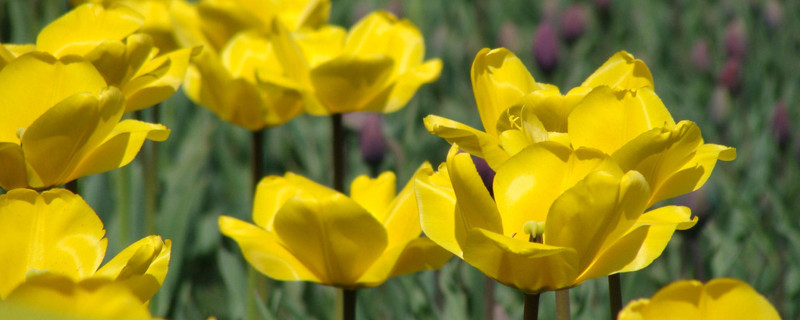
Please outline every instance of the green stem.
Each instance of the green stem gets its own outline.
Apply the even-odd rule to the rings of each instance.
[[[523,320],[534,320],[538,319],[539,299],[540,294],[524,294],[524,307]]]
[[[484,292],[484,304],[485,308],[484,313],[484,319],[490,320],[494,319],[493,314],[494,316],[494,306],[495,308],[494,294],[495,280],[488,277],[485,277],[484,285],[485,283]],[[527,300],[527,294],[526,297]]]
[[[333,157],[332,161],[333,165],[333,181],[334,189],[340,192],[344,192],[345,157],[344,150],[344,136],[342,120],[342,114],[331,114],[332,124],[332,135]]]
[[[78,179],[75,179],[65,184],[65,188],[75,194],[78,194]]]
[[[621,285],[620,274],[613,274],[608,276],[608,280],[610,303],[610,311],[611,319],[616,319],[617,315],[622,307]]]
[[[555,291],[556,301],[556,319],[561,320],[568,320],[571,318],[570,311],[569,288]]]
[[[343,298],[342,319],[345,320],[356,320],[356,289],[342,289]]]
[[[268,301],[268,284],[265,278],[256,271],[252,266],[248,266],[248,294],[247,313],[248,319],[258,319],[260,318],[256,299],[262,298],[264,302]],[[264,168],[264,130],[251,131],[251,198],[254,198],[257,185],[263,176]],[[258,291],[261,295],[257,294]]]

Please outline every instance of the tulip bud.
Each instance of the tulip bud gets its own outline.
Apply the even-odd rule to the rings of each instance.
[[[383,160],[386,152],[387,146],[382,130],[383,124],[380,114],[368,113],[364,119],[359,135],[359,140],[362,157],[367,164],[372,168],[374,172],[378,172],[378,168]]]
[[[791,125],[786,104],[782,101],[778,101],[775,107],[774,113],[772,117],[772,130],[773,136],[777,142],[781,151],[785,151],[790,139],[791,131]]]
[[[562,17],[561,22],[561,36],[569,43],[571,43],[578,39],[585,31],[586,18],[587,14],[585,8],[582,6],[574,4],[567,8]]]
[[[493,182],[495,175],[495,171],[491,169],[485,159],[472,155],[471,157],[476,168],[482,180],[482,181],[492,197],[494,197],[493,192]]]
[[[730,111],[730,97],[729,93],[726,88],[718,85],[715,88],[712,93],[709,104],[710,110],[709,109],[710,115],[715,124],[721,126],[725,124]]]
[[[497,35],[498,43],[500,47],[504,47],[508,49],[513,52],[518,51],[519,41],[519,37],[516,26],[513,22],[509,21],[505,21],[502,25]]]
[[[718,82],[726,87],[730,92],[734,93],[738,91],[740,85],[741,71],[741,63],[739,59],[735,58],[732,58],[727,60],[719,74]]]
[[[776,28],[780,27],[783,21],[783,8],[781,2],[776,0],[769,0],[764,6],[763,11],[764,19],[768,27],[775,29]]]
[[[728,56],[736,59],[743,58],[746,53],[746,32],[744,24],[739,18],[729,23],[726,29],[724,39],[725,46]]]
[[[557,66],[559,58],[558,40],[553,27],[548,22],[544,22],[538,26],[534,40],[534,51],[535,59],[542,70],[546,73],[551,73]]]
[[[691,60],[692,64],[697,70],[704,71],[708,71],[710,66],[710,58],[707,44],[704,40],[700,40],[695,43],[692,49],[691,56]]]

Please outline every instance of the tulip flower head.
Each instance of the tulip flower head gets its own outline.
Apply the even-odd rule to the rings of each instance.
[[[149,236],[138,241],[125,249],[101,267],[107,244],[102,222],[82,198],[64,189],[58,188],[46,191],[40,194],[30,189],[14,189],[0,197],[0,244],[0,257],[4,262],[0,267],[0,299],[10,304],[18,303],[22,306],[84,316],[91,315],[104,316],[123,311],[115,308],[132,304],[133,299],[142,307],[154,295],[164,281],[170,257],[171,241],[162,241],[159,236]],[[96,304],[101,298],[112,303],[99,308]],[[134,308],[129,311],[140,315],[147,308]]]
[[[674,282],[661,289],[650,299],[640,299],[630,302],[618,315],[619,320],[676,319],[724,319],[728,320],[745,319],[780,319],[779,314],[767,299],[746,283],[740,280],[728,278],[717,278],[704,284],[695,280],[683,280]]]
[[[505,162],[497,171],[493,182],[494,200],[489,194],[469,155],[457,152],[457,144],[451,149],[446,161],[436,173],[416,179],[416,189],[423,230],[430,239],[497,281],[527,293],[536,293],[573,287],[586,280],[616,273],[634,271],[644,268],[660,255],[676,229],[688,229],[696,223],[696,219],[691,219],[688,207],[668,206],[645,212],[651,191],[642,174],[636,171],[623,172],[611,157],[593,149],[584,148],[573,150],[556,142],[542,142],[525,149]]]
[[[170,131],[162,125],[148,123],[129,119],[121,120],[125,107],[125,96],[117,88],[108,86],[103,77],[92,64],[79,57],[71,55],[58,59],[43,52],[31,52],[13,60],[0,71],[0,159],[0,187],[6,190],[17,188],[45,189],[64,184],[80,177],[112,170],[123,166],[132,161],[146,139],[162,141],[168,137]]]
[[[222,233],[234,239],[239,244],[246,259],[256,270],[274,279],[286,281],[309,281],[349,289],[377,286],[392,277],[428,269],[439,269],[449,258],[451,254],[421,235],[415,196],[411,182],[395,197],[395,176],[390,172],[385,172],[375,179],[362,175],[352,182],[350,197],[291,173],[282,176],[270,176],[263,179],[257,187],[253,215],[255,225],[230,217],[220,217],[219,222]],[[432,169],[425,163],[414,176],[420,176]]]

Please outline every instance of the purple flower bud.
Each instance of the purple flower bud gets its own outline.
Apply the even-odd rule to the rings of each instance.
[[[709,112],[712,120],[719,126],[721,126],[725,124],[730,111],[730,96],[728,91],[724,86],[717,85],[713,91],[710,99],[709,106]]]
[[[790,121],[786,103],[782,101],[777,101],[772,119],[772,129],[773,137],[777,140],[780,150],[785,150],[789,142],[791,133],[791,123]]]
[[[472,155],[471,157],[482,180],[485,186],[489,192],[492,197],[494,197],[493,192],[493,181],[496,173],[490,168],[485,159]]]
[[[364,119],[363,125],[359,133],[359,143],[363,159],[371,166],[377,166],[383,161],[387,146],[382,130],[383,124],[382,120],[379,114],[373,113],[368,113]]]
[[[783,12],[783,7],[780,1],[775,0],[771,0],[765,3],[763,10],[764,19],[768,27],[773,28],[778,28],[782,24],[784,15]]]
[[[724,40],[726,50],[729,57],[732,58],[739,59],[744,57],[747,49],[746,44],[746,32],[744,24],[741,19],[736,19],[728,24],[725,31]]]
[[[502,25],[498,33],[497,37],[499,46],[507,48],[513,52],[518,51],[519,41],[519,37],[516,26],[513,22],[509,21],[505,21]]]
[[[738,91],[740,85],[741,71],[741,62],[736,58],[732,58],[727,60],[719,74],[718,82],[725,86],[730,92],[734,93]]]
[[[544,22],[539,25],[535,34],[534,45],[534,52],[535,58],[539,66],[544,72],[549,73],[553,71],[558,64],[559,56],[559,45],[557,37],[553,27],[548,22]]]
[[[562,17],[561,22],[561,33],[563,38],[568,42],[573,42],[583,35],[585,31],[586,18],[587,14],[585,8],[580,5],[573,4],[567,8]]]
[[[700,40],[695,43],[692,49],[691,56],[691,60],[692,64],[697,70],[704,71],[708,71],[710,66],[710,58],[708,46],[705,40]]]

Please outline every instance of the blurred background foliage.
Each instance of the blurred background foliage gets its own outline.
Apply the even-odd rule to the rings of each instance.
[[[428,57],[440,57],[445,64],[439,81],[422,87],[409,105],[397,113],[382,115],[382,126],[369,134],[383,133],[387,147],[380,169],[397,171],[398,183],[403,185],[420,163],[427,160],[436,165],[444,160],[448,144],[425,131],[421,118],[433,113],[481,128],[470,85],[470,65],[479,48],[504,46],[518,54],[538,81],[556,84],[565,92],[579,83],[616,51],[625,50],[646,62],[654,76],[656,91],[677,120],[688,119],[699,123],[706,141],[737,147],[737,161],[719,164],[705,187],[674,202],[690,206],[701,221],[694,229],[677,233],[661,257],[643,271],[622,275],[624,301],[652,295],[657,289],[677,279],[694,278],[703,280],[727,276],[745,280],[766,296],[786,319],[800,319],[800,182],[798,128],[800,97],[800,4],[796,1],[723,0],[710,2],[682,0],[661,1],[605,0],[586,1],[392,0],[333,0],[331,23],[348,27],[371,10],[386,9],[415,23],[425,36]],[[217,216],[226,214],[250,221],[249,131],[218,120],[211,112],[194,105],[180,92],[153,110],[172,131],[168,141],[154,144],[158,157],[157,233],[173,241],[172,261],[166,282],[150,304],[155,315],[175,319],[202,319],[213,314],[220,319],[244,319],[247,312],[247,267],[236,244],[218,233]],[[394,278],[380,287],[359,291],[358,316],[363,319],[445,319],[521,318],[522,294],[487,281],[478,271],[455,258],[441,270]],[[139,158],[125,168],[79,180],[80,192],[106,223],[110,257],[145,234],[142,162]],[[302,116],[283,126],[266,131],[267,175],[292,171],[331,185],[329,118]],[[265,319],[325,319],[333,317],[334,289],[306,283],[281,283],[266,280],[267,293],[261,292],[258,314]],[[0,42],[31,43],[41,28],[70,8],[67,0],[0,0]],[[608,318],[606,279],[595,279],[571,290],[572,314],[575,319]],[[365,116],[347,116],[348,181],[370,170],[362,156],[359,135]],[[554,318],[553,293],[543,295],[541,318]]]

